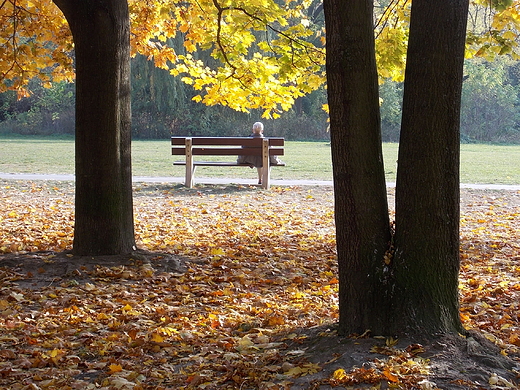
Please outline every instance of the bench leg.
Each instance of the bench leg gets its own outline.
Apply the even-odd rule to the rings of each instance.
[[[194,176],[196,168],[195,164],[191,167],[188,166],[188,164],[186,165],[185,182],[185,186],[189,188],[193,188],[194,184]]]
[[[262,168],[262,188],[267,189],[269,189],[270,185],[270,167],[269,165],[266,167]]]
[[[263,138],[265,139],[262,139],[262,163],[263,161],[262,168],[262,188],[267,189],[269,189],[270,173],[270,169],[269,146],[269,142],[267,138]]]
[[[193,179],[195,171],[195,168],[193,160],[192,145],[192,139],[190,138],[186,138],[185,142],[186,152],[186,165],[185,182],[185,186],[189,188],[193,188]]]

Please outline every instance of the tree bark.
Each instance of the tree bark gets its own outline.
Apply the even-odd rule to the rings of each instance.
[[[408,331],[432,334],[450,332],[462,332],[458,306],[459,238],[459,136],[460,106],[468,0],[449,0],[433,2],[426,0],[414,0],[412,4],[411,21],[405,78],[402,125],[398,161],[396,192],[396,210],[395,257],[393,267],[396,286],[392,304],[395,315],[392,332]]]
[[[135,249],[133,218],[131,159],[130,65],[130,28],[127,0],[54,0],[55,4],[62,10],[72,31],[75,46],[76,64],[76,178],[75,223],[73,252],[78,255],[99,255],[128,253]]]
[[[382,154],[378,88],[373,27],[373,5],[371,1],[353,0],[346,3],[341,0],[324,0],[324,6],[327,34],[327,84],[335,197],[335,217],[340,286],[339,297],[339,330],[341,334],[362,333],[369,329],[378,334],[384,333],[389,315],[387,302],[389,298],[386,293],[389,273],[383,259],[391,238]]]
[[[375,334],[394,335],[409,333],[428,335],[443,333],[462,332],[458,309],[459,233],[459,124],[463,58],[468,0],[439,1],[414,0],[413,5],[405,83],[405,89],[396,194],[396,230],[393,238],[389,222],[382,160],[377,75],[375,63],[372,0],[353,0],[346,4],[339,0],[324,0],[327,35],[327,75],[335,197],[336,229],[340,284],[339,305],[340,312],[339,331],[344,334],[359,333],[369,329]],[[387,256],[394,247],[394,257]]]

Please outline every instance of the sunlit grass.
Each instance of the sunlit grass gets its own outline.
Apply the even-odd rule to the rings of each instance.
[[[0,172],[9,173],[41,173],[70,174],[74,173],[74,142],[71,138],[4,136],[0,136]],[[520,145],[504,145],[462,144],[461,149],[461,183],[520,184]],[[272,179],[289,179],[332,180],[332,173],[330,143],[325,141],[319,142],[302,142],[286,141],[285,154],[282,158],[287,166],[272,168]],[[141,176],[184,177],[184,167],[172,165],[173,161],[183,159],[178,156],[171,156],[169,139],[163,140],[133,141],[132,146],[133,175]],[[248,168],[237,167],[198,167],[195,177],[205,177],[256,178],[256,172]],[[393,143],[383,144],[386,177],[389,182],[394,182],[396,178],[398,144]]]

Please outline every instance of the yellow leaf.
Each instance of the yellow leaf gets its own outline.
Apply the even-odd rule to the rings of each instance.
[[[338,380],[344,380],[347,376],[347,375],[344,369],[340,368],[340,369],[335,370],[333,374],[333,379]]]
[[[52,350],[49,356],[52,358],[57,357],[60,352],[61,351],[57,349],[53,349],[55,350]]]
[[[165,340],[164,339],[161,335],[157,333],[153,333],[152,337],[152,341],[157,343],[161,343]]]
[[[396,345],[397,344],[399,340],[397,339],[392,338],[394,337],[390,337],[388,338],[387,338],[385,342],[388,347],[392,347]]]
[[[123,371],[122,370],[122,366],[118,364],[110,364],[109,369],[109,373],[111,374],[115,373]]]
[[[211,254],[215,256],[218,255],[225,255],[225,251],[221,248],[214,248],[211,250]]]
[[[100,320],[104,320],[109,319],[109,316],[105,313],[100,313],[97,315],[97,319]]]

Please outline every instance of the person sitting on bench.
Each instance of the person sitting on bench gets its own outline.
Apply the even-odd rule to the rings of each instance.
[[[242,164],[249,164],[251,168],[256,167],[258,174],[258,184],[262,184],[263,170],[263,163],[262,156],[248,156],[242,155],[237,158],[237,163]],[[256,122],[253,124],[251,137],[263,138],[264,125],[260,122]],[[284,163],[276,156],[270,156],[270,165],[278,165]]]

